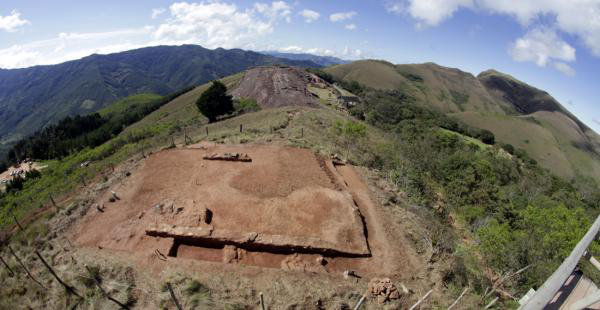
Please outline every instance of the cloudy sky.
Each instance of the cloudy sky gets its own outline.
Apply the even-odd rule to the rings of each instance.
[[[0,68],[19,68],[43,64],[54,64],[96,53],[102,54],[155,45],[198,44],[208,48],[216,47],[313,53],[351,59],[376,58],[398,63],[419,63],[432,61],[445,66],[457,67],[474,74],[492,68],[512,75],[537,87],[548,91],[589,126],[600,132],[600,109],[597,104],[600,91],[600,0],[317,0],[260,2],[235,0],[184,2],[162,1],[65,1],[1,0],[0,5]]]

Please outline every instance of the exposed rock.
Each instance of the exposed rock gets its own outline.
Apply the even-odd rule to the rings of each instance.
[[[233,90],[232,95],[236,98],[251,98],[256,100],[257,104],[264,108],[269,108],[285,106],[318,106],[317,101],[308,90],[307,83],[323,83],[325,82],[313,74],[309,73],[302,69],[289,67],[259,67],[248,70],[237,88]]]
[[[382,304],[388,301],[400,299],[402,294],[406,292],[400,292],[392,282],[389,278],[373,278],[369,283],[367,293],[370,297],[376,299],[379,304]],[[403,286],[402,286],[405,291],[407,289]]]
[[[248,162],[252,162],[252,160],[247,154],[243,153],[225,153],[221,154],[217,153],[212,153],[214,154],[208,154],[203,157],[203,159],[208,160],[218,160],[229,161]]]

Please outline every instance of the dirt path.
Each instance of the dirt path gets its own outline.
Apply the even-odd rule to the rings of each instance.
[[[397,274],[404,274],[411,271],[413,264],[407,260],[401,262],[401,259],[405,258],[402,247],[405,240],[399,240],[398,236],[394,237],[394,242],[390,242],[390,237],[385,228],[390,226],[385,221],[382,213],[378,211],[369,194],[369,188],[355,170],[350,165],[335,165],[337,171],[342,177],[356,204],[358,205],[367,227],[367,240],[373,257],[364,263],[376,265],[376,273],[385,276],[389,276]]]

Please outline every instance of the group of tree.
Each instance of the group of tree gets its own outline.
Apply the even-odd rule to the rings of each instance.
[[[8,158],[9,163],[16,163],[27,158],[38,160],[59,159],[88,147],[97,147],[117,135],[126,127],[138,121],[172,100],[191,89],[187,88],[159,99],[128,105],[121,110],[110,112],[105,115],[94,113],[88,115],[67,117],[55,124],[51,125],[16,143],[9,151]]]
[[[473,128],[416,104],[412,97],[397,91],[379,91],[360,86],[361,103],[351,110],[352,115],[385,132],[390,141],[382,144],[360,143],[354,145],[356,161],[381,171],[409,197],[411,204],[429,206],[433,214],[439,215],[439,225],[429,229],[433,246],[439,249],[438,255],[445,255],[452,268],[446,271],[449,281],[456,281],[456,285],[472,287],[478,294],[483,294],[490,283],[488,268],[500,274],[530,266],[521,276],[505,283],[505,288],[518,297],[530,288],[539,286],[558,266],[587,230],[600,205],[600,194],[597,183],[591,179],[565,180],[542,168],[523,151],[507,144],[496,144],[492,133]],[[464,245],[448,223],[450,217],[459,217],[477,240],[474,246]],[[480,139],[490,146],[479,146],[455,134],[448,134],[442,128]],[[344,124],[334,124],[335,136],[342,135]],[[591,251],[600,250],[596,243]]]

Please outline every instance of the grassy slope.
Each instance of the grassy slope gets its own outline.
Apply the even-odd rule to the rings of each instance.
[[[561,114],[550,112],[537,112],[530,115],[520,116],[509,102],[504,99],[500,91],[485,88],[478,78],[456,69],[447,68],[430,63],[421,64],[396,65],[379,61],[366,60],[332,67],[325,70],[335,76],[350,81],[355,80],[368,86],[379,89],[396,89],[410,94],[420,103],[456,117],[469,125],[490,130],[496,135],[498,141],[511,144],[526,151],[544,167],[563,177],[571,178],[578,174],[590,176],[600,181],[600,163],[595,155],[579,147],[586,139],[596,145],[600,145],[600,137],[591,130],[582,131],[569,116],[573,117],[566,110]],[[511,82],[524,84],[510,76],[491,70],[480,74],[485,77],[495,75]],[[533,88],[536,92],[536,100],[548,100],[552,98],[544,92]],[[461,102],[455,95],[467,94],[469,99]]]
[[[531,157],[538,161],[540,165],[553,171],[557,174],[564,177],[574,177],[574,172],[570,162],[560,148],[559,143],[551,132],[542,126],[526,119],[509,116],[493,115],[483,115],[473,112],[464,112],[450,115],[472,126],[489,130],[493,132],[498,140],[526,150]]]
[[[475,77],[469,73],[464,72],[457,69],[443,67],[432,63],[396,65],[381,61],[366,60],[332,67],[325,70],[338,78],[350,81],[354,80],[373,88],[380,89],[400,90],[408,93],[431,108],[446,113],[466,111],[479,111],[483,113],[496,113],[503,114],[507,106],[498,106]]]

